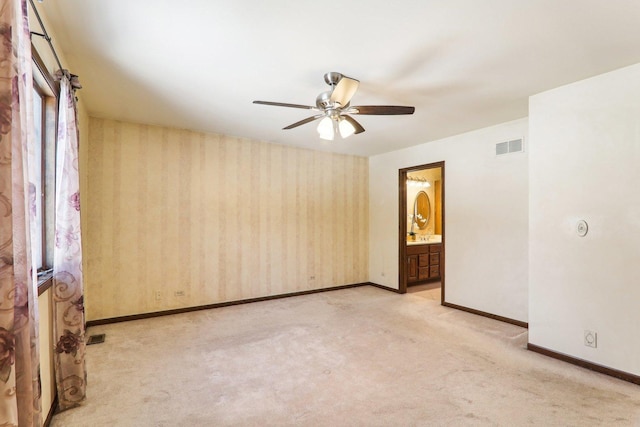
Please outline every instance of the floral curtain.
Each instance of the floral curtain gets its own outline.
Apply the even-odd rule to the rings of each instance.
[[[32,205],[28,210],[29,180],[29,148],[34,141],[31,59],[31,50],[26,0],[3,0],[0,6],[0,88],[0,426],[41,426],[41,420],[38,340],[36,276],[31,264],[30,243],[30,215],[34,214]]]
[[[57,338],[55,352],[55,367],[59,409],[64,410],[77,406],[85,399],[86,393],[85,341],[85,328],[83,298],[82,253],[80,219],[79,177],[78,166],[78,131],[76,119],[75,97],[74,90],[81,87],[77,80],[77,76],[70,75],[65,69],[58,72],[61,85],[59,105],[56,170],[56,205],[53,290],[54,306],[54,334]]]

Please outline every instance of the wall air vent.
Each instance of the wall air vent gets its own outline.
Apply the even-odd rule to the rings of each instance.
[[[496,144],[496,155],[502,155],[517,152],[523,152],[523,138],[513,140],[502,142]]]
[[[86,345],[98,344],[101,343],[105,342],[105,334],[99,334],[95,335],[91,335],[87,341]]]

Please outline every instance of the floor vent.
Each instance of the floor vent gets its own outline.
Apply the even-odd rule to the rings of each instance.
[[[96,335],[91,335],[88,340],[87,342],[87,346],[88,345],[103,343],[105,340],[105,334],[98,334]]]
[[[517,152],[523,152],[523,138],[513,140],[502,142],[496,144],[496,155],[502,155]]]

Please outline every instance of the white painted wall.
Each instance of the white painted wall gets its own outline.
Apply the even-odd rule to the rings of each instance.
[[[370,213],[370,281],[395,289],[399,288],[398,277],[398,169],[445,160],[445,240],[446,302],[452,303],[521,321],[528,321],[528,152],[495,157],[495,143],[521,137],[527,137],[529,121],[525,118],[397,151],[369,157]]]
[[[530,97],[530,247],[529,343],[609,367],[638,375],[640,371],[640,285],[640,192],[637,187],[640,180],[640,64],[614,71]],[[598,332],[598,349],[584,346],[584,329]],[[589,235],[581,239],[574,230],[579,219],[585,219],[589,224]]]

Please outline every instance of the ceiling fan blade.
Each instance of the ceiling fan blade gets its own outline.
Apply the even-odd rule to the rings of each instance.
[[[358,134],[364,132],[365,130],[356,120],[351,117],[347,115],[342,115],[342,117],[352,125],[355,129],[355,130],[354,134]]]
[[[278,102],[260,101],[257,100],[252,102],[255,104],[267,105],[285,107],[296,108],[305,109],[318,110],[318,108],[313,106],[309,106],[297,104],[283,103]]]
[[[357,90],[359,85],[359,81],[345,76],[343,76],[338,82],[332,92],[330,97],[331,101],[339,104],[343,107],[347,105]]]
[[[355,106],[350,108],[347,112],[353,114],[376,115],[396,115],[413,114],[416,108],[412,106]]]
[[[288,130],[313,121],[319,119],[326,116],[324,115],[326,114],[317,114],[319,115],[312,116],[292,124],[282,129],[284,130]]]

